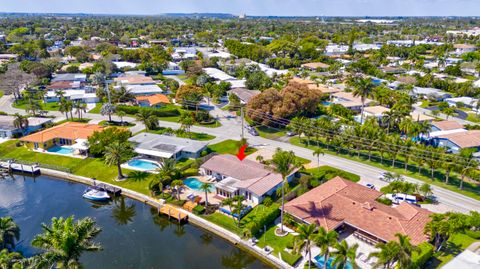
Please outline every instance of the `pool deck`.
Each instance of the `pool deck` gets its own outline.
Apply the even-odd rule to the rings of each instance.
[[[179,212],[188,216],[189,222],[198,227],[211,232],[227,240],[236,246],[253,254],[261,260],[276,268],[294,268],[277,257],[271,254],[266,254],[262,249],[257,246],[252,246],[248,241],[243,239],[236,234],[224,228],[223,228],[179,207],[175,207]],[[94,180],[90,178],[75,175],[68,173],[50,169],[41,168],[41,173],[52,177],[92,186],[94,185]],[[122,190],[122,195],[150,205],[153,207],[160,209],[164,204],[158,199],[115,185],[102,182],[100,182]],[[97,184],[101,181],[95,180]]]
[[[42,149],[32,149],[32,151],[40,153],[42,153],[54,155],[68,157],[81,159],[85,159],[88,157],[86,156],[75,154],[64,154],[53,152],[49,152],[48,150]]]

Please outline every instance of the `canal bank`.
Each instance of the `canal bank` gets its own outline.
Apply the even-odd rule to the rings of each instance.
[[[252,246],[249,242],[244,240],[236,234],[223,228],[179,207],[175,208],[182,213],[187,215],[190,223],[200,228],[208,231],[228,241],[243,250],[251,254],[273,267],[278,268],[294,268],[271,254],[266,255],[262,249],[256,246]],[[101,183],[111,187],[117,188],[121,190],[122,195],[146,204],[158,209],[163,205],[159,200],[137,192],[115,185],[85,177],[75,175],[68,173],[50,169],[41,168],[41,174],[51,177],[83,184],[91,186]]]

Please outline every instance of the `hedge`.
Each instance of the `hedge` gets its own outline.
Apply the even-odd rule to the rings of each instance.
[[[264,211],[260,212],[255,212],[256,215],[245,226],[246,229],[249,229],[252,235],[256,235],[265,225],[269,225],[271,223],[276,219],[277,219],[280,214],[280,211],[277,205],[275,204],[269,207],[265,207]],[[245,217],[246,218],[248,217],[248,213]]]
[[[194,207],[192,211],[194,213],[198,215],[200,215],[204,213],[205,211],[205,207],[201,206],[202,205],[198,205]]]
[[[390,206],[394,203],[389,199],[387,198],[379,197],[381,198],[377,198],[376,201],[383,204]]]
[[[431,258],[434,252],[434,246],[428,242],[424,242],[418,245],[419,252],[416,251],[412,253],[411,259],[413,264],[418,268],[423,268],[424,264]]]
[[[155,116],[160,117],[168,117],[179,116],[180,114],[179,110],[175,107],[170,105],[171,106],[166,106],[158,108],[142,107],[136,106],[132,106],[120,105],[116,107],[117,111],[122,111],[130,115],[134,115],[144,110],[149,111],[151,111]]]

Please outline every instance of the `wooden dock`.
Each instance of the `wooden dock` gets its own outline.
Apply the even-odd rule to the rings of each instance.
[[[40,174],[40,168],[38,165],[34,164],[26,164],[20,163],[13,161],[9,160],[11,161],[1,161],[0,164],[0,168],[8,169],[9,172],[15,172],[26,173],[34,175]]]
[[[94,186],[104,190],[111,194],[112,194],[116,196],[121,194],[121,189],[113,186],[102,183],[96,184],[94,180]]]
[[[169,218],[173,218],[178,220],[180,222],[189,220],[188,219],[188,215],[179,211],[179,210],[172,206],[168,205],[162,205],[164,206],[160,207],[159,212],[160,213],[167,215]]]

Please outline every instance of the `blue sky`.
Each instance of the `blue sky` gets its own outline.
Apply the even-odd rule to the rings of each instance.
[[[0,12],[43,12],[90,13],[113,14],[147,14],[176,13],[213,12],[237,14],[245,13],[249,15],[316,16],[399,16],[403,15],[416,16],[480,16],[480,0],[0,0]]]

